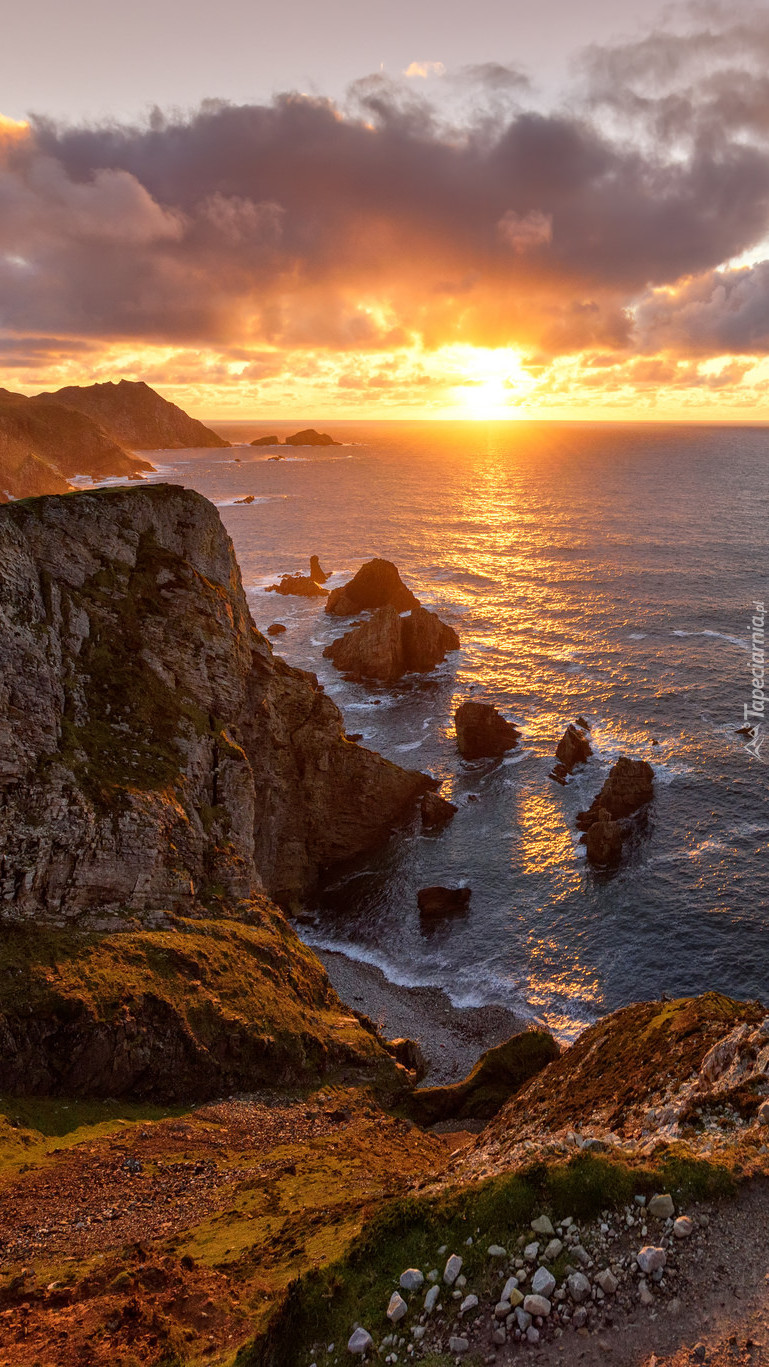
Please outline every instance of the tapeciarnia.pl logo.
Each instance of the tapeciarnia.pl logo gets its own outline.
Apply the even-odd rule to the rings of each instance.
[[[769,757],[760,753],[766,737],[762,732],[762,724],[765,717],[766,704],[765,685],[765,610],[763,602],[753,601],[754,612],[749,627],[751,650],[749,667],[751,676],[751,701],[743,707],[745,727],[743,734],[750,736],[744,748],[750,757],[766,763]]]

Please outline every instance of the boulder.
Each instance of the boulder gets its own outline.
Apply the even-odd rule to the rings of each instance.
[[[268,586],[265,591],[290,596],[315,597],[326,596],[328,591],[308,576],[294,575],[284,575],[279,583]]]
[[[278,436],[274,434],[263,436],[253,440],[249,443],[252,447],[269,446],[274,446],[279,444],[279,440]]]
[[[535,1030],[520,1033],[483,1053],[466,1079],[454,1084],[420,1089],[410,1094],[407,1105],[410,1117],[423,1127],[446,1120],[486,1120],[495,1115],[510,1097],[532,1077],[560,1056],[558,1046],[547,1032]]]
[[[342,445],[326,433],[321,433],[314,429],[305,429],[285,438],[285,446],[329,446]]]
[[[570,774],[577,764],[584,763],[592,753],[591,747],[584,732],[577,726],[570,722],[558,744],[555,752],[556,758]]]
[[[441,886],[432,886],[420,890],[417,895],[418,906],[421,915],[431,918],[463,912],[467,909],[471,898],[471,890],[467,888],[449,888]]]
[[[407,1302],[403,1298],[397,1290],[391,1296],[386,1313],[388,1318],[392,1324],[396,1324],[407,1314],[408,1308]]]
[[[612,767],[600,792],[586,811],[577,814],[577,826],[586,831],[598,819],[601,809],[605,809],[614,821],[631,816],[652,799],[654,772],[648,761],[621,756]]]
[[[285,633],[287,629],[285,625],[276,621],[267,628],[267,634],[273,636],[277,636]]]
[[[310,576],[317,584],[323,584],[329,579],[330,574],[325,573],[322,569],[317,555],[312,555],[310,561]]]
[[[361,1356],[365,1355],[373,1346],[373,1340],[370,1334],[360,1326],[353,1333],[348,1341],[347,1348],[349,1353]]]
[[[621,859],[623,843],[623,829],[619,822],[612,821],[606,809],[601,809],[596,820],[588,829],[584,838],[588,859],[595,865],[606,866],[617,863]]]
[[[418,1042],[407,1038],[396,1038],[385,1043],[386,1050],[393,1058],[410,1072],[415,1072],[418,1082],[426,1075],[428,1065],[421,1048]]]
[[[392,562],[382,559],[373,559],[362,566],[349,583],[331,591],[326,607],[328,613],[338,616],[351,616],[363,610],[371,610],[385,606],[394,606],[400,613],[420,606],[418,598],[403,584],[397,568]]]
[[[659,1219],[666,1219],[673,1216],[675,1208],[672,1196],[668,1193],[654,1195],[649,1202],[647,1208],[649,1214]]]
[[[445,824],[453,818],[459,808],[436,792],[429,792],[424,795],[421,804],[421,815],[423,827],[434,828]]]
[[[461,755],[467,759],[502,755],[516,745],[520,734],[514,724],[503,717],[493,705],[470,700],[461,704],[455,713],[455,723],[458,747]]]
[[[375,679],[384,683],[393,683],[409,672],[425,672],[432,669],[445,658],[446,652],[459,648],[459,637],[434,614],[423,608],[414,609],[407,618],[402,617],[396,607],[388,605],[376,610],[369,619],[336,640],[323,651],[324,657],[332,660],[336,667],[355,679]]]
[[[646,1274],[650,1274],[665,1268],[667,1260],[667,1254],[663,1248],[647,1245],[639,1251],[636,1256],[638,1265],[641,1271]]]

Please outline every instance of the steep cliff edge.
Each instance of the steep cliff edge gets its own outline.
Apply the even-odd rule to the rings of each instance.
[[[55,402],[0,390],[0,502],[48,493],[65,493],[70,488],[69,479],[77,475],[89,475],[95,479],[113,476],[132,476],[154,469],[150,463],[126,450],[112,434],[91,417]]]
[[[39,400],[66,406],[83,414],[101,424],[121,442],[133,449],[226,448],[231,444],[176,405],[165,399],[143,381],[123,381],[99,383],[88,386],[69,386],[52,393],[48,392],[38,395]]]
[[[301,895],[324,867],[376,844],[432,781],[345,740],[340,712],[312,676],[276,658],[250,618],[234,553],[215,508],[200,495],[164,484],[33,500],[0,508],[0,917],[14,921],[44,917],[64,924],[154,910],[216,914],[261,888],[285,901]]]

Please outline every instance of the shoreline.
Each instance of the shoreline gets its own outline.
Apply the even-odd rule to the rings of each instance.
[[[377,966],[351,959],[342,952],[315,948],[314,952],[324,965],[332,985],[346,1006],[370,1016],[386,1039],[406,1037],[419,1043],[428,1065],[428,1071],[420,1086],[458,1082],[469,1073],[482,1053],[528,1027],[532,1021],[501,1005],[455,1007],[443,989],[435,986],[410,987],[391,983]]]

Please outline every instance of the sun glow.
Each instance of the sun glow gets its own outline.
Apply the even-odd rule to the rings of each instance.
[[[466,346],[459,346],[444,349],[449,370],[461,373],[465,378],[453,386],[453,396],[462,415],[481,420],[489,420],[515,417],[517,408],[527,397],[534,385],[534,381],[523,366],[521,354],[512,348],[495,349]]]

